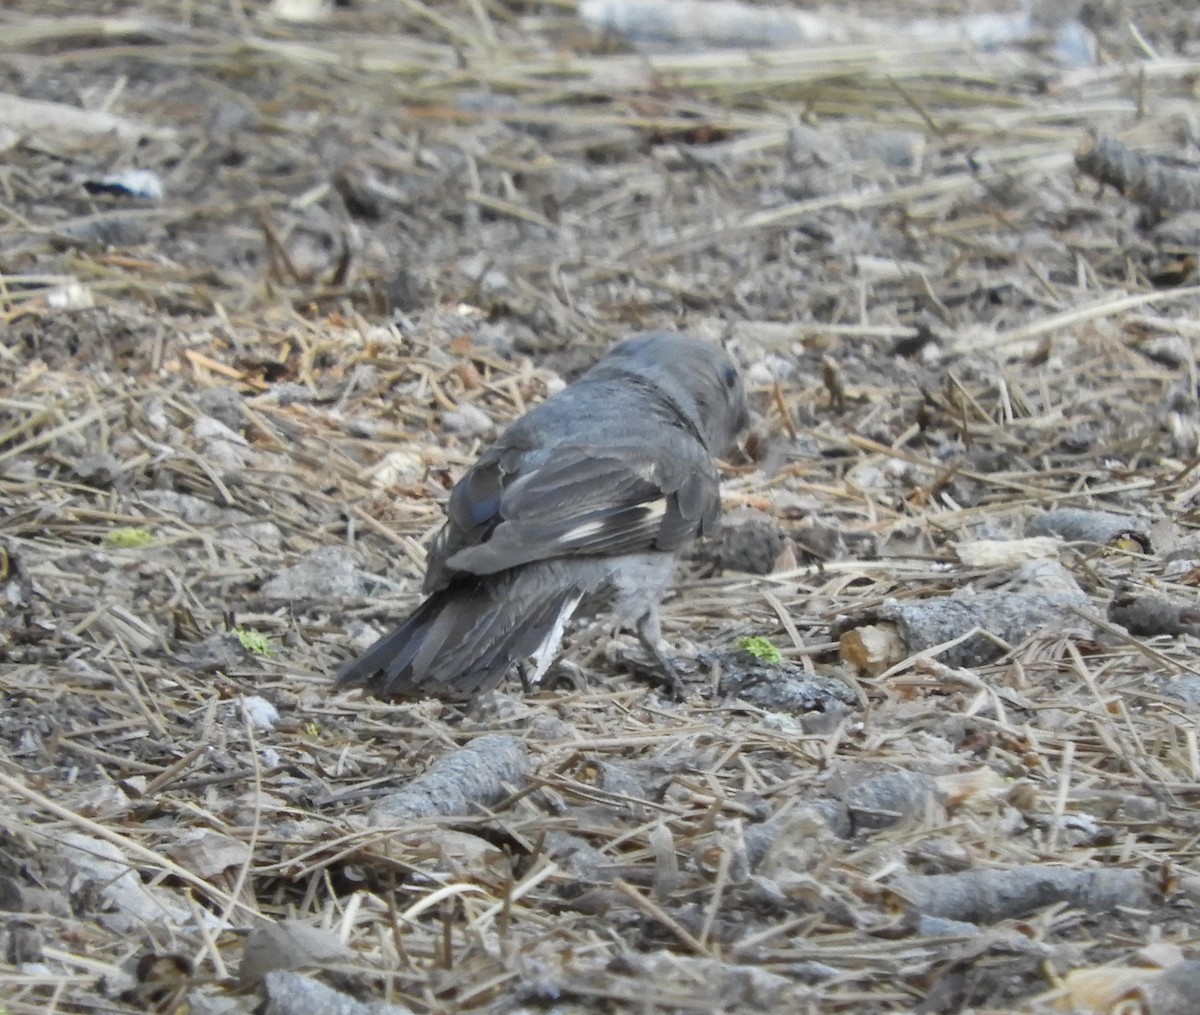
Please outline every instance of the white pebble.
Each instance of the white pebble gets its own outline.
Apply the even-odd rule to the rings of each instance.
[[[471,403],[463,403],[457,409],[449,411],[443,414],[442,421],[444,426],[448,431],[466,436],[478,436],[490,432],[493,428],[493,423],[489,416],[477,406]]]
[[[237,699],[242,708],[244,714],[253,728],[261,730],[270,730],[280,719],[280,714],[274,705],[266,699],[256,695],[250,695]]]

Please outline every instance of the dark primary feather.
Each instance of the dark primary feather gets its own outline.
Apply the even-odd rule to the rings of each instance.
[[[512,662],[533,654],[565,602],[575,593],[572,583],[550,573],[520,569],[484,579],[465,579],[428,597],[405,621],[340,671],[337,680],[338,688],[373,681],[372,691],[384,695],[437,691],[435,674],[455,673],[454,693],[465,695],[500,680]]]
[[[623,341],[580,379],[519,419],[484,453],[450,493],[446,522],[430,548],[424,588],[431,595],[410,617],[339,674],[338,687],[365,682],[374,694],[415,693],[448,682],[457,694],[498,681],[510,664],[536,651],[566,607],[601,588],[623,554],[672,553],[713,526],[719,512],[718,476],[711,456],[723,453],[746,422],[746,402],[734,364],[720,348],[683,336],[655,334]]]

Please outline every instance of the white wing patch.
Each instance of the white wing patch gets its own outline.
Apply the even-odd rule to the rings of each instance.
[[[636,514],[631,510],[622,511],[622,528],[642,527],[651,522],[662,519],[666,515],[667,505],[666,499],[660,499],[640,506]],[[613,519],[607,518],[585,523],[566,531],[559,537],[558,542],[567,545],[586,542],[606,531],[611,531],[614,525]]]
[[[537,685],[557,655],[565,630],[566,625],[577,608],[584,595],[580,592],[565,600],[551,628],[539,646],[530,656],[536,667],[529,679],[531,684]]]

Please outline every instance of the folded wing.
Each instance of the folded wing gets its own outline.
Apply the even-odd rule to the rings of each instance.
[[[426,590],[443,588],[459,574],[487,575],[539,560],[582,555],[605,556],[649,550],[673,551],[710,526],[718,513],[718,478],[706,451],[697,443],[683,438],[672,448],[617,446],[599,450],[579,444],[562,444],[543,456],[533,452],[521,455],[497,448],[484,456],[453,491],[448,509],[448,521],[432,547]]]

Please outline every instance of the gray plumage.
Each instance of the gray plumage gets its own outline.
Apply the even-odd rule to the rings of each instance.
[[[445,524],[432,543],[423,590],[430,595],[405,621],[340,671],[336,687],[362,685],[375,696],[463,696],[498,683],[512,664],[534,657],[536,682],[552,661],[566,623],[582,602],[590,609],[610,607],[618,624],[631,623],[675,686],[679,680],[659,649],[658,605],[671,580],[676,552],[695,537],[712,531],[719,513],[718,477],[712,458],[728,451],[749,417],[738,369],[721,348],[681,334],[652,333],[622,341],[582,377],[519,419],[491,445],[451,491]]]

